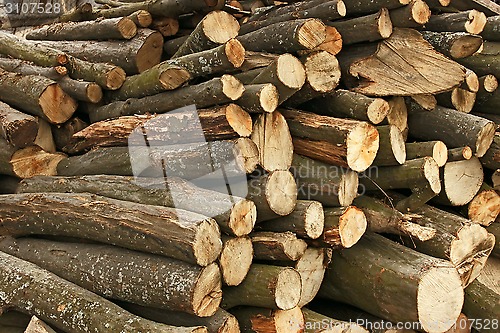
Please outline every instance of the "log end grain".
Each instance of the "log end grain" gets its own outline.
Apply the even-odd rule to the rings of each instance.
[[[439,167],[443,167],[446,163],[448,159],[448,150],[446,145],[441,141],[437,141],[434,145],[432,149],[432,156],[436,162],[438,166]]]
[[[252,243],[249,237],[236,237],[234,238],[230,238],[224,242],[224,246],[219,259],[222,276],[224,283],[228,286],[237,286],[244,280],[251,266],[253,255],[253,248]]]
[[[376,156],[379,146],[379,135],[377,130],[374,126],[363,122],[358,125],[348,134],[346,142],[347,146],[347,163],[352,170],[359,172],[366,170],[370,166],[371,166]]]
[[[314,49],[326,40],[326,26],[321,20],[317,19],[308,19],[301,25],[295,33],[297,34],[299,44],[308,49]]]
[[[500,191],[500,169],[496,169],[491,178],[492,180],[493,188],[498,191],[499,189]]]
[[[451,93],[451,103],[455,109],[461,112],[467,113],[471,112],[474,106],[476,99],[476,93],[460,88],[455,88]]]
[[[10,161],[14,172],[19,178],[29,178],[38,175],[53,176],[57,175],[57,164],[68,157],[61,153],[47,153],[37,146],[29,146],[19,150],[14,153]]]
[[[276,110],[279,104],[279,94],[277,88],[273,84],[269,83],[264,85],[261,90],[259,96],[260,105],[265,112],[272,112]]]
[[[440,193],[442,188],[440,178],[439,167],[436,162],[432,157],[424,157],[423,170],[424,178],[426,179],[431,190],[436,194]],[[421,184],[415,184],[418,186]]]
[[[231,15],[223,11],[214,11],[206,15],[206,16],[203,20],[203,31],[206,37],[211,41],[217,44],[222,44],[237,36],[240,28],[238,21]]]
[[[234,146],[235,151],[234,156],[236,156],[236,162],[239,167],[243,171],[248,174],[252,172],[256,169],[259,162],[259,152],[257,147],[253,141],[247,138],[238,138]]]
[[[390,18],[389,10],[386,8],[382,8],[379,15],[377,25],[378,23],[378,31],[379,33],[382,38],[387,38],[391,36],[393,31],[393,27],[392,22]]]
[[[480,34],[483,30],[487,22],[487,18],[486,15],[482,12],[473,9],[469,13],[468,21],[465,24],[465,30],[470,33],[473,34]]]
[[[368,106],[367,111],[367,116],[370,122],[374,124],[378,124],[382,122],[386,117],[391,109],[389,103],[383,99],[379,98],[375,98],[372,103]]]
[[[242,95],[245,89],[243,84],[237,79],[234,76],[225,74],[221,77],[221,81],[223,86],[223,93],[232,100],[234,101],[240,98]]]
[[[496,127],[495,123],[491,122],[488,122],[481,130],[476,141],[476,154],[474,154],[478,157],[480,157],[484,156],[484,155],[491,145],[493,141],[495,134]]]
[[[225,45],[225,51],[227,58],[235,68],[240,68],[245,60],[245,50],[242,44],[236,39],[230,39]]]
[[[194,254],[196,258],[197,263],[201,266],[206,266],[211,263],[215,261],[219,255],[222,249],[222,243],[220,237],[220,233],[219,228],[215,220],[211,219],[207,219],[202,222],[197,230],[193,247],[194,247]]]
[[[212,316],[217,310],[222,300],[221,279],[221,272],[216,262],[204,267],[198,278],[192,296],[192,303],[195,315],[202,317]]]
[[[435,333],[443,332],[449,329],[460,315],[464,299],[464,294],[462,284],[454,268],[453,267],[435,267],[431,268],[424,274],[419,282],[417,292],[417,308],[419,321],[426,332]]]
[[[358,189],[359,181],[358,173],[350,170],[347,170],[342,176],[341,182],[340,182],[338,194],[339,196],[339,202],[341,206],[347,206],[351,205],[354,199],[356,198]]]
[[[402,133],[396,126],[390,124],[390,128],[389,133],[392,151],[392,153],[394,157],[399,164],[403,164],[406,160],[406,154],[405,141],[404,137]]]
[[[239,106],[235,104],[231,104],[226,107],[226,118],[229,124],[236,134],[242,137],[249,137],[252,132],[252,128],[253,126],[251,116]]]
[[[102,89],[98,84],[94,83],[90,83],[87,87],[86,95],[91,103],[97,103],[102,100],[103,94]]]
[[[455,206],[465,205],[471,201],[480,189],[484,178],[483,169],[478,158],[471,158],[470,160],[466,160],[451,162],[447,163],[444,167],[444,175],[443,179],[444,189],[444,193],[451,204]]]
[[[181,67],[174,66],[170,66],[165,70],[161,72],[159,80],[165,90],[173,90],[179,87],[186,82],[192,77],[187,70]]]
[[[318,51],[310,54],[304,64],[307,75],[307,81],[314,91],[324,93],[332,91],[338,86],[341,74],[339,63],[335,56],[326,51]]]
[[[366,230],[367,226],[367,222],[366,217],[362,210],[353,206],[349,206],[345,211],[339,218],[338,235],[333,236],[337,239],[341,241],[339,245],[343,248],[349,248],[356,244],[359,240],[364,234]],[[325,241],[328,242],[329,236],[325,230]]]
[[[276,310],[270,317],[258,314],[251,317],[250,319],[251,327],[251,331],[256,332],[264,332],[287,333],[299,333],[304,331],[305,322],[304,321],[304,317],[300,308],[295,306],[293,309],[287,310]]]
[[[135,17],[136,23],[139,27],[143,27],[144,28],[148,27],[153,23],[153,19],[151,14],[146,10],[138,10],[138,11],[132,14]]]
[[[466,57],[471,55],[478,50],[479,50],[483,43],[483,39],[479,36],[473,35],[463,35],[454,41],[450,48],[450,54],[453,58],[458,59]]]
[[[423,25],[428,22],[431,15],[431,11],[429,7],[426,2],[422,1],[414,1],[412,6],[410,3],[411,7],[411,16],[414,21],[420,25]]]
[[[270,173],[266,186],[265,193],[270,209],[275,213],[282,216],[290,214],[295,208],[297,197],[297,186],[293,175],[288,171],[283,171],[280,170]]]
[[[498,79],[493,75],[489,74],[482,77],[481,83],[482,81],[482,89],[483,89],[487,92],[491,93],[495,91],[498,87],[499,86],[498,81]]]
[[[304,224],[304,228],[308,237],[312,239],[316,239],[320,237],[323,231],[324,223],[324,214],[323,205],[319,202],[315,201],[311,201],[306,210],[305,215]]]
[[[347,9],[345,4],[344,1],[340,0],[337,3],[336,7],[337,11],[338,14],[343,17],[346,16],[347,12]]]
[[[66,93],[62,89],[58,84],[54,83],[55,84],[50,85],[44,90],[39,99],[39,104],[47,118],[50,122],[56,124],[60,124],[65,122],[70,119],[70,118],[76,110],[77,106],[77,102],[73,99]]]
[[[473,200],[469,203],[468,208],[468,216],[470,220],[474,222],[482,225],[487,226],[494,222],[500,213],[500,196],[494,189],[482,191],[475,196]]]
[[[234,234],[236,236],[240,237],[248,234],[253,230],[257,216],[257,212],[255,204],[251,200],[243,199],[234,204],[230,214],[228,226]]]
[[[29,116],[24,114],[23,117],[19,117],[18,119],[14,119],[5,124],[0,125],[0,132],[11,145],[17,148],[22,148],[26,147],[34,142],[37,136],[39,128],[39,122],[36,117]],[[5,104],[0,102],[0,108],[6,107],[11,108]]]
[[[304,67],[300,61],[295,57],[290,54],[284,54],[278,58],[277,63],[277,73],[279,81],[289,88],[294,89],[300,89],[305,83],[306,77],[306,73]]]
[[[120,88],[123,84],[125,80],[126,76],[125,72],[122,68],[117,66],[113,66],[113,67],[106,75],[106,81],[104,84],[106,89],[112,90],[116,90]]]
[[[302,292],[301,279],[300,274],[294,269],[290,267],[285,267],[278,275],[276,281],[275,291],[275,295],[276,306],[280,309],[285,310],[289,310],[297,306]]]
[[[450,260],[457,270],[461,278],[463,286],[467,286],[478,277],[495,245],[495,236],[478,224],[470,224],[468,225],[464,225],[458,232],[456,238],[452,241],[449,254]]]
[[[137,27],[135,23],[129,18],[127,17],[122,17],[117,24],[117,28],[119,32],[124,39],[130,39],[134,37],[137,33]]]
[[[137,71],[140,73],[160,63],[163,50],[163,36],[158,32],[154,32],[149,35],[146,39],[141,47],[137,52],[136,61]]]

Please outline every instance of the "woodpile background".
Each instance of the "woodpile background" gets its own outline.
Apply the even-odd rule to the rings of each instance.
[[[135,332],[224,333],[417,332],[500,332],[500,100],[500,6],[489,0],[315,0],[281,2],[268,0],[122,0],[100,0],[66,7],[61,15],[5,15],[0,33],[0,311],[0,332]]]

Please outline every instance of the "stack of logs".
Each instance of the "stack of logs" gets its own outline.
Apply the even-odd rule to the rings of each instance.
[[[275,332],[472,332],[499,332],[500,300],[500,132],[496,132],[500,119],[500,6],[488,0],[306,0],[301,2],[189,0],[103,1],[82,4],[56,18],[9,17],[0,30],[0,191],[0,332],[167,332],[192,333]]]

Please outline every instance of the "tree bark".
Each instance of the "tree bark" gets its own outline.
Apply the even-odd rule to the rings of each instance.
[[[257,208],[257,223],[268,220],[274,219],[280,216],[291,214],[295,207],[297,198],[297,186],[292,174],[288,171],[281,170],[277,170],[249,180],[248,183],[248,192],[247,199],[252,200],[255,204]]]
[[[17,148],[23,148],[34,143],[37,135],[39,126],[37,118],[23,113],[11,107],[7,104],[0,102],[0,135],[11,145]]]
[[[242,107],[246,111],[250,113],[270,113],[276,110],[277,106],[278,108],[279,94],[277,88],[273,84],[269,83],[261,83],[263,84],[246,85],[245,90],[241,96],[236,103]]]
[[[429,240],[422,242],[418,240],[406,238],[407,245],[415,247],[420,252],[439,258],[450,260],[459,273],[464,286],[469,285],[478,276],[493,248],[495,243],[495,237],[487,232],[482,226],[473,223],[469,220],[454,214],[433,207],[428,205],[424,205],[419,208],[414,210],[414,214],[421,215],[413,220],[422,226],[430,227],[435,229],[436,233],[435,237]],[[394,198],[401,199],[401,195],[390,194]]]
[[[223,299],[220,307],[227,309],[240,305],[255,306],[273,309],[289,310],[297,306],[300,299],[301,291],[301,285],[300,274],[294,269],[290,267],[284,267],[260,264],[252,264],[247,276],[240,285],[232,287],[227,287],[223,288]]]
[[[437,195],[441,190],[441,185],[438,165],[432,157],[427,157],[406,161],[402,166],[391,166],[378,168],[375,173],[370,172],[364,177],[360,177],[360,182],[365,190],[370,190],[374,191],[392,189],[411,189],[413,193],[411,196],[399,202],[396,208],[403,212],[415,210]]]
[[[189,313],[204,317],[213,315],[217,309],[221,299],[221,277],[219,268],[215,263],[202,267],[174,259],[132,251],[108,245],[68,243],[32,238],[22,238],[15,240],[11,238],[4,238],[0,243],[0,248],[4,252],[37,265],[79,286],[104,297],[131,302],[142,305]]]
[[[237,36],[240,28],[239,24],[233,16],[223,11],[213,11],[206,15],[182,44],[173,55],[172,59],[210,49],[227,42],[231,39]]]
[[[473,111],[475,112],[479,112],[498,116],[500,113],[498,106],[500,105],[500,89],[497,89],[498,85],[498,81],[489,80],[492,81],[490,88],[491,92],[483,91],[486,87],[486,82],[484,83],[483,88],[479,90],[476,96],[476,102]]]
[[[498,31],[500,31],[500,18],[497,16],[492,16],[488,17],[485,25],[483,30],[480,35],[485,39],[491,41],[500,41],[500,37],[498,35]]]
[[[294,148],[297,153],[328,163],[345,167],[349,167],[355,171],[364,171],[372,164],[377,152],[379,144],[379,137],[376,128],[367,123],[348,119],[343,119],[317,115],[296,110],[283,110],[282,112],[287,120],[293,139]]]
[[[161,18],[156,18],[153,22],[151,28],[160,32],[162,36],[167,37],[173,36],[177,34],[179,30],[179,22],[178,20],[174,18],[164,17],[159,17]]]
[[[95,176],[58,177],[35,177],[24,180],[18,188],[18,193],[58,192],[63,193],[91,193],[115,199],[151,205],[162,206],[188,210],[207,216],[212,217],[217,221],[222,231],[237,236],[244,236],[252,231],[256,218],[256,207],[251,201],[241,198],[199,188],[179,178],[158,179],[148,178],[139,178],[120,176],[97,175]]]
[[[26,329],[24,333],[57,333],[54,330],[38,318],[35,316],[33,316]]]
[[[473,34],[462,32],[444,32],[422,31],[421,33],[425,40],[429,42],[436,50],[454,59],[458,59],[468,57],[472,55],[477,51],[478,51],[482,44],[482,37]]]
[[[438,106],[431,112],[418,112],[418,110],[413,110],[409,114],[409,132],[410,136],[423,140],[441,140],[450,148],[469,146],[473,149],[475,155],[481,157],[485,154],[492,142],[495,130],[495,125],[491,121],[469,114]]]
[[[493,320],[499,316],[496,314],[500,312],[500,294],[489,288],[484,284],[478,281],[474,281],[470,286],[465,289],[464,313],[470,318],[477,319],[473,323],[472,327],[479,332],[492,332],[499,328],[494,326]]]
[[[103,106],[91,111],[89,115],[92,122],[123,116],[150,113],[164,113],[193,104],[200,108],[204,108],[220,104],[229,103],[236,100],[242,95],[244,88],[240,81],[230,75],[223,75],[222,77],[213,79],[206,82],[195,85],[186,86],[179,89],[141,98],[140,99],[132,98],[125,101],[116,101]],[[182,73],[186,73],[183,69],[179,71],[175,71],[171,74]]]
[[[301,238],[312,239],[316,239],[321,236],[324,228],[324,213],[322,204],[318,201],[304,200],[297,200],[296,206],[293,212],[288,215],[284,216],[268,221],[262,222],[257,225],[258,230],[278,232],[284,232],[291,231]]]
[[[434,50],[430,44],[424,40],[420,33],[415,30],[403,28],[395,28],[391,36],[377,44],[362,44],[345,48],[337,56],[342,69],[343,80],[351,90],[371,96],[408,96],[422,94],[434,94],[446,91],[460,84],[465,79],[465,70],[458,64]],[[398,73],[405,73],[404,78]],[[442,68],[447,68],[447,71],[442,71]],[[414,55],[418,53],[418,58]]]
[[[88,332],[92,330],[104,331],[118,331],[126,333],[141,332],[155,332],[202,333],[207,331],[204,327],[177,327],[156,323],[133,315],[107,300],[69,282],[33,264],[4,253],[0,253],[0,259],[2,263],[0,273],[3,279],[12,281],[12,283],[2,285],[2,291],[7,296],[1,303],[7,307],[12,307],[35,315],[58,329],[78,333]],[[24,294],[22,298],[16,296],[20,292]],[[57,308],[53,304],[58,304]]]
[[[454,267],[446,261],[425,255],[404,247],[375,234],[371,234],[362,238],[355,247],[334,253],[332,263],[329,267],[319,296],[338,301],[346,302],[372,314],[394,322],[413,322],[420,321],[424,330],[433,333],[443,332],[450,328],[459,316],[463,301],[463,291],[461,281]],[[356,284],[356,288],[348,287]]]
[[[308,244],[302,239],[298,239],[294,233],[290,232],[277,232],[259,231],[253,233],[250,235],[252,244],[254,251],[254,259],[266,261],[296,261],[305,253]]]
[[[381,8],[377,13],[345,20],[329,22],[327,24],[336,28],[342,37],[343,45],[353,44],[363,42],[372,42],[387,38],[393,33],[393,28],[389,12],[386,8]]]
[[[386,233],[398,235],[406,235],[410,237],[414,237],[421,241],[426,241],[433,238],[437,232],[434,228],[422,226],[413,222],[413,219],[419,217],[412,214],[404,214],[380,200],[366,195],[363,195],[356,198],[353,203],[358,208],[362,210],[366,217],[367,229],[372,232],[381,233]]]
[[[72,79],[80,79],[86,81],[98,83],[101,88],[109,90],[118,90],[123,84],[127,75],[121,67],[111,64],[105,63],[94,63],[82,60],[81,59],[69,56],[69,62],[67,66],[69,75]]]
[[[199,265],[206,266],[215,260],[221,251],[220,233],[215,221],[202,215],[178,209],[132,203],[89,194],[42,193],[44,194],[19,194],[2,196],[3,203],[0,213],[4,218],[1,225],[2,235],[18,236],[36,234],[63,236],[78,236],[93,240],[137,250],[163,255]]]
[[[468,217],[472,222],[480,224],[484,226],[488,226],[492,224],[497,218],[500,213],[500,196],[495,190],[485,183],[483,183],[480,190],[476,196],[469,202],[468,207]]]
[[[277,111],[270,113],[266,113],[259,116],[256,121],[254,127],[251,137],[252,141],[256,144],[259,152],[259,163],[265,170],[270,172],[278,170],[288,170],[292,164],[293,152],[293,146],[292,139],[288,125],[282,114]]]
[[[495,170],[500,168],[500,134],[496,133],[494,137],[494,139],[489,149],[487,150],[485,155],[481,158],[481,162],[483,166],[490,169]]]
[[[363,211],[353,206],[349,206],[349,207],[325,208],[325,223],[323,234],[316,240],[310,241],[314,246],[323,247],[331,247],[336,249],[349,248],[356,244],[366,231],[367,221]]]
[[[86,122],[81,119],[77,117],[74,117],[69,120],[63,124],[52,127],[53,136],[57,149],[62,151],[62,148],[68,144],[72,135],[88,126]]]
[[[26,35],[26,39],[43,40],[55,40],[59,41],[72,40],[91,40],[96,39],[100,40],[115,39],[131,39],[137,34],[137,27],[133,21],[125,16],[121,18],[112,18],[93,21],[58,23],[44,26],[40,28],[29,31]]]
[[[473,9],[473,10],[462,11],[457,13],[448,13],[437,15],[433,15],[425,25],[426,30],[439,32],[443,31],[456,32],[467,32],[473,34],[480,34],[486,25],[487,19],[486,15],[482,12]]]
[[[0,194],[13,194],[16,192],[20,179],[16,177],[12,176],[0,175]]]
[[[419,142],[407,143],[405,144],[407,160],[422,158],[428,156],[432,157],[436,162],[439,167],[443,167],[446,163],[448,159],[448,150],[446,145],[441,141],[427,141],[423,142]]]
[[[252,263],[253,255],[253,247],[251,239],[248,237],[235,237],[224,235],[222,235],[223,246],[218,261],[222,276],[222,282],[227,286],[237,286],[243,282],[249,271]]]
[[[495,237],[495,245],[491,254],[493,257],[500,258],[500,223],[496,222],[495,222],[486,228],[488,232],[494,235]]]
[[[431,10],[426,2],[421,0],[412,0],[408,5],[398,8],[394,9],[389,12],[391,22],[394,27],[403,28],[417,28],[422,26],[426,24],[430,18],[431,14]]]
[[[298,307],[288,310],[276,310],[264,308],[252,307],[238,307],[229,311],[238,319],[242,332],[259,333],[265,332],[274,333],[282,332],[297,333],[301,333],[305,324],[304,317],[300,308]]]
[[[291,170],[297,180],[298,198],[304,200],[316,200],[328,207],[349,206],[357,195],[358,187],[358,174],[353,171],[314,160],[301,155],[294,154],[292,164]]]
[[[379,166],[392,166],[397,165],[404,164],[406,160],[406,154],[405,139],[402,133],[396,126],[392,125],[387,125],[385,126],[377,126],[377,130],[379,133],[379,149],[375,158],[373,164]]]
[[[138,10],[127,16],[130,19],[135,23],[138,28],[146,28],[150,26],[152,24],[153,20],[151,15],[148,11],[144,10]]]
[[[382,8],[393,9],[401,7],[410,3],[410,0],[379,0],[372,2],[367,3],[367,2],[360,0],[355,1],[346,1],[346,10],[349,16],[357,16],[375,13]]]
[[[57,83],[47,78],[33,75],[21,75],[0,70],[0,98],[3,101],[28,113],[39,116],[54,124],[59,124],[64,122],[70,118],[76,110],[78,104],[69,95],[65,93]]]
[[[388,102],[380,98],[371,98],[359,93],[352,92],[348,90],[339,89],[322,97],[317,98],[308,103],[305,107],[308,111],[314,112],[322,115],[343,118],[349,118],[371,122],[373,124],[378,124],[382,122],[388,114],[390,109]]]

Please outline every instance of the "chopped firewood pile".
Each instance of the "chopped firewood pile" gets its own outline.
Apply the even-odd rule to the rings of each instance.
[[[0,317],[0,332],[221,333],[253,332],[257,333],[500,332],[500,5],[488,0],[311,0],[297,1],[245,0],[100,0],[65,4],[51,0],[38,4],[38,13],[7,3],[0,10]]]

